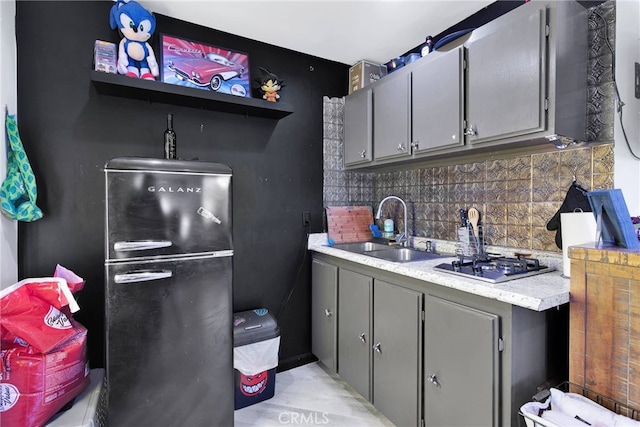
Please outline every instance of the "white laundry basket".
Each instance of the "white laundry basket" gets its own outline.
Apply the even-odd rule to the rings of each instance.
[[[585,427],[589,426],[596,427],[640,427],[640,422],[634,419],[640,416],[638,411],[630,409],[621,404],[595,394],[577,386],[583,393],[596,398],[616,410],[615,412],[580,394],[563,391],[559,388],[569,389],[567,382],[558,387],[549,389],[549,397],[542,402],[534,401],[524,404],[520,409],[520,413],[523,417],[527,427]]]

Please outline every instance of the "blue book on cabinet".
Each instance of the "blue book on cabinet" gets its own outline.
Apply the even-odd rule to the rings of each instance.
[[[630,249],[640,249],[640,243],[634,229],[630,215],[621,190],[619,189],[611,189],[588,192],[587,196],[596,220],[597,244],[600,246],[615,246]]]

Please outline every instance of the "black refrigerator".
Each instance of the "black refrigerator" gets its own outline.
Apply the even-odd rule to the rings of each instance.
[[[232,273],[233,248],[232,244],[231,169],[225,165],[209,162],[120,157],[109,160],[105,166],[106,199],[105,250],[105,322],[108,425],[112,427],[155,426],[233,426],[233,384]]]

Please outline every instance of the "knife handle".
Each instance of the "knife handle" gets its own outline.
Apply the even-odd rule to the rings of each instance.
[[[467,215],[467,210],[461,208],[459,212],[460,214],[461,227],[466,227],[467,225],[468,218]]]

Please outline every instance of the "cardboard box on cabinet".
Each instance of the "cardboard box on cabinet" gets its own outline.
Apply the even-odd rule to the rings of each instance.
[[[369,61],[361,60],[352,66],[349,70],[349,94],[350,94],[374,82],[387,75],[387,70],[386,66]]]

